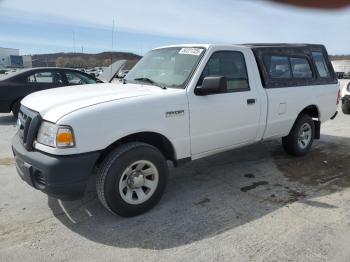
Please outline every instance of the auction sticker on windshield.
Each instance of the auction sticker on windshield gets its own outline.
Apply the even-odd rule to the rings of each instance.
[[[203,49],[199,48],[182,48],[179,52],[179,54],[185,54],[198,56],[202,53]]]

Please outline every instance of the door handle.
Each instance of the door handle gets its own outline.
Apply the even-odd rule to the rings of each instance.
[[[255,104],[256,100],[257,99],[247,99],[247,103],[248,105],[252,105]]]

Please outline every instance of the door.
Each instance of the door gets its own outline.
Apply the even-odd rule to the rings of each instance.
[[[225,76],[227,80],[227,92],[207,95],[205,96],[189,95],[190,115],[190,125],[191,145],[192,155],[210,152],[210,151],[228,148],[241,144],[252,142],[256,139],[259,125],[260,111],[260,103],[256,89],[249,85],[255,81],[249,81],[245,57],[243,53],[236,51],[217,51],[212,54],[207,63],[196,86],[201,85],[205,77],[210,76]]]
[[[49,70],[42,70],[34,72],[27,77],[27,84],[28,88],[32,90],[33,92],[47,89],[59,87],[64,86],[64,82],[62,77],[58,70],[51,70],[47,69]]]

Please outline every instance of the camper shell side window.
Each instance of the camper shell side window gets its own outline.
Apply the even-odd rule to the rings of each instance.
[[[288,45],[264,46],[251,46],[256,59],[260,73],[262,83],[264,88],[285,88],[301,86],[324,85],[337,83],[337,79],[327,53],[325,47],[321,45]]]

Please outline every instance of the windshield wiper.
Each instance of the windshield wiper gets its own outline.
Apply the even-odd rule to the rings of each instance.
[[[146,77],[139,77],[141,78],[136,78],[133,80],[138,81],[148,83],[152,85],[157,86],[163,89],[167,89],[166,86],[162,85],[163,84],[158,83],[151,79]]]

